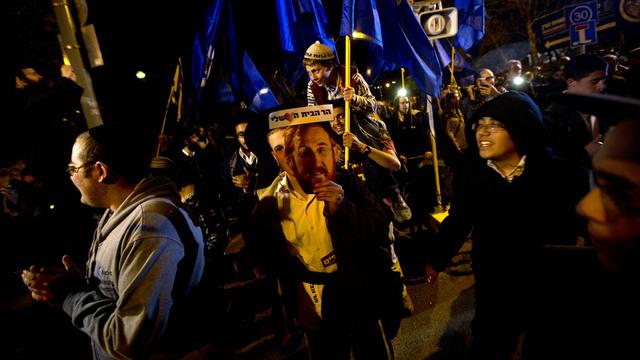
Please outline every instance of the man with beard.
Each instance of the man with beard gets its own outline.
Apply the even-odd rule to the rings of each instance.
[[[327,121],[294,121],[285,134],[285,147],[286,161],[303,191],[283,187],[271,196],[264,196],[255,208],[245,234],[248,251],[256,257],[261,271],[278,276],[281,280],[286,304],[307,336],[310,355],[315,359],[349,359],[351,352],[356,359],[392,359],[393,355],[390,342],[382,329],[381,321],[383,310],[390,308],[390,294],[396,295],[400,292],[390,286],[401,286],[402,282],[394,281],[389,250],[388,223],[378,201],[355,176],[340,170],[336,165],[340,151]]]

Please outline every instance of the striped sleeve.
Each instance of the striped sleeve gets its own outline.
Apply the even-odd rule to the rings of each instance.
[[[354,101],[350,104],[357,110],[365,112],[370,112],[375,113],[377,105],[375,98],[371,92],[369,87],[366,81],[360,73],[356,72],[352,75],[352,79],[355,84],[355,92]]]
[[[307,87],[307,104],[308,106],[312,106],[317,105],[313,92],[311,87],[313,82],[311,81],[309,81]]]

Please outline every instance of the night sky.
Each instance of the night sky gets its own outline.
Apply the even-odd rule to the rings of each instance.
[[[94,25],[105,65],[90,70],[95,93],[104,121],[142,121],[156,128],[160,128],[178,57],[182,58],[185,71],[185,79],[189,78],[191,49],[195,33],[202,26],[204,10],[213,0],[181,1],[163,1],[137,0],[124,3],[111,1],[87,0],[88,12],[88,23]],[[274,0],[232,0],[238,43],[246,49],[266,81],[282,66],[280,43]],[[13,11],[13,25],[16,35],[13,39],[13,51],[21,61],[28,58],[54,62],[60,61],[60,46],[56,38],[57,25],[52,14],[50,0],[8,0]],[[323,1],[329,24],[329,32],[334,35],[338,34],[341,11],[341,1]],[[135,75],[140,69],[147,74],[147,79],[139,80]],[[306,79],[301,79],[302,88],[306,83]]]

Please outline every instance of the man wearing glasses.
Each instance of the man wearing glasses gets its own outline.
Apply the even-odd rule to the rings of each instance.
[[[71,180],[81,194],[81,203],[106,210],[95,232],[84,279],[68,254],[61,259],[65,269],[44,268],[34,265],[22,272],[22,279],[36,301],[58,305],[70,316],[73,324],[90,337],[95,359],[120,358],[147,358],[159,354],[178,354],[179,335],[187,329],[179,328],[176,321],[189,302],[189,295],[201,279],[204,267],[203,238],[200,230],[180,207],[180,198],[174,183],[164,178],[148,176],[150,160],[150,148],[145,145],[144,138],[130,128],[115,124],[109,124],[94,128],[78,136],[73,147],[68,172]]]
[[[530,307],[530,285],[540,266],[539,254],[544,244],[575,244],[582,230],[574,207],[588,190],[588,179],[586,171],[565,161],[551,157],[548,152],[546,135],[540,110],[526,94],[518,91],[510,91],[495,98],[478,109],[469,123],[469,147],[459,171],[454,174],[454,193],[448,217],[441,224],[435,248],[429,256],[426,272],[428,282],[432,283],[457,252],[470,234],[472,241],[472,263],[475,281],[475,317],[472,323],[472,359],[509,359],[516,350],[525,326]]]
[[[468,89],[468,96],[463,99],[460,106],[465,120],[470,120],[474,113],[481,105],[507,91],[501,87],[496,87],[496,79],[494,74],[489,68],[484,68],[479,71],[475,81],[475,85]]]

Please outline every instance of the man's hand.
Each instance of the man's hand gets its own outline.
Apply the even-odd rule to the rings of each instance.
[[[37,301],[53,304],[60,304],[73,288],[72,285],[80,284],[82,280],[82,276],[80,271],[68,255],[64,255],[61,260],[65,268],[50,268],[40,267],[33,265],[27,270],[22,270],[22,280],[29,290],[33,299]]]
[[[500,93],[495,86],[488,84],[486,85],[481,85],[479,86],[479,90],[480,94],[484,97],[494,97],[500,95]]]
[[[350,103],[354,101],[355,99],[355,92],[354,88],[350,87],[343,87],[342,90],[345,102],[349,102]]]
[[[354,151],[361,153],[363,153],[366,148],[366,144],[362,143],[355,135],[349,132],[345,132],[343,135],[343,145],[348,148]]]
[[[250,173],[246,173],[240,175],[232,176],[232,181],[234,185],[235,186],[242,189],[245,193],[249,192],[249,187],[253,177]]]
[[[322,183],[314,184],[313,191],[316,195],[318,200],[325,202],[325,211],[330,215],[334,214],[344,199],[344,191],[342,186],[332,181],[327,181]]]
[[[77,76],[72,66],[64,64],[60,66],[61,76],[69,79],[75,82],[77,81]]]

